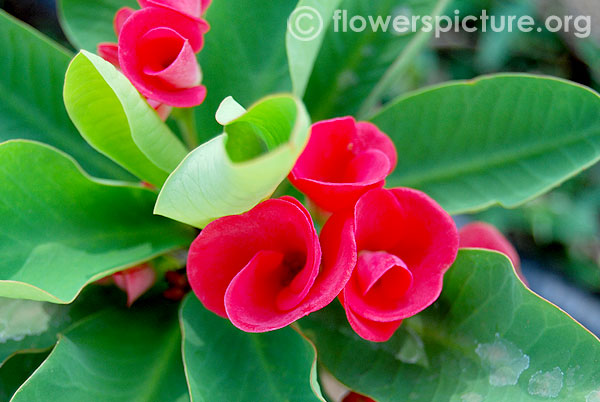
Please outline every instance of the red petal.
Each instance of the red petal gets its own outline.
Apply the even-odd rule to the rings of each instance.
[[[100,43],[97,47],[97,52],[100,57],[112,64],[119,69],[118,46],[118,45],[114,43]]]
[[[383,322],[373,321],[360,316],[354,313],[351,308],[344,305],[345,302],[344,297],[346,291],[344,290],[340,295],[339,299],[345,307],[346,315],[351,326],[358,335],[367,340],[374,342],[385,342],[389,340],[396,330],[400,327],[402,320]]]
[[[127,293],[127,304],[130,306],[155,283],[156,277],[155,271],[147,263],[142,265],[116,273],[112,276],[115,283],[118,287]]]
[[[199,85],[201,80],[201,75],[199,66],[195,55],[188,41],[175,31],[169,28],[156,28],[151,30],[142,37],[138,49],[138,57],[143,68],[143,73],[150,77],[156,77],[160,79],[172,89],[184,89]],[[157,48],[162,50],[157,52]]]
[[[119,9],[115,15],[113,22],[114,30],[117,36],[118,38],[119,36],[123,26],[126,21],[135,11],[135,10],[129,7],[124,7],[120,9]]]

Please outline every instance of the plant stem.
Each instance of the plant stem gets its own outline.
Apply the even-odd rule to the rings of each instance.
[[[193,108],[180,108],[175,110],[174,109],[173,117],[174,117],[181,132],[184,141],[190,150],[194,149],[199,146],[197,135],[196,122],[194,110]]]

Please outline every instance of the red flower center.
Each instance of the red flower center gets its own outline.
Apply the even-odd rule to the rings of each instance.
[[[359,255],[356,270],[356,278],[358,282],[359,288],[365,298],[373,304],[382,304],[386,305],[390,303],[399,301],[406,293],[412,284],[413,280],[412,274],[405,263],[398,256],[381,251],[376,252],[366,251],[362,251]]]
[[[283,275],[281,281],[281,285],[284,287],[290,286],[293,282],[294,278],[302,271],[306,264],[306,256],[304,252],[292,252],[285,255],[282,262],[283,270]]]
[[[187,88],[198,84],[201,78],[199,68],[193,51],[187,39],[171,28],[165,27],[158,27],[147,32],[141,39],[137,50],[143,73],[150,79],[158,78],[164,83],[173,88]]]

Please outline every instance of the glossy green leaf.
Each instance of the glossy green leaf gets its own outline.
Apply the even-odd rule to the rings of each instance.
[[[117,40],[113,25],[113,20],[116,12],[123,7],[140,8],[136,0],[58,0],[57,5],[60,22],[64,32],[69,40],[75,47],[92,51],[96,51],[97,44],[103,42],[116,42]]]
[[[152,191],[119,183],[100,182],[91,178],[82,172],[72,159],[50,147],[26,141],[11,141],[0,145],[0,215],[3,221],[0,230],[0,296],[63,303],[71,302],[85,285],[106,275],[137,264],[174,249],[187,246],[195,234],[190,229],[159,217],[152,216],[152,208],[156,195]]]
[[[259,4],[254,0],[221,0],[212,2],[205,16],[212,28],[205,36],[205,46],[198,56],[203,72],[203,84],[209,89],[205,102],[196,109],[199,139],[201,143],[206,141],[221,133],[221,128],[215,121],[214,116],[222,100],[230,95],[243,105],[250,105],[262,98],[274,93],[291,91],[292,86],[289,75],[285,46],[287,19],[297,4],[297,0],[264,1]]]
[[[406,320],[389,342],[379,344],[367,342],[355,335],[347,323],[342,309],[338,303],[301,321],[302,330],[315,341],[321,361],[338,379],[351,388],[382,401],[462,402],[467,401],[537,401],[547,397],[559,401],[584,401],[600,389],[600,341],[563,312],[527,289],[518,279],[508,259],[501,254],[480,250],[461,250],[455,263],[446,275],[442,295],[435,304],[416,317]]]
[[[181,334],[177,324],[177,317],[174,306],[161,299],[159,304],[143,305],[127,310],[108,310],[95,314],[71,327],[64,333],[46,361],[41,366],[14,395],[13,402],[28,401],[57,401],[156,402],[189,401],[181,356]]]
[[[74,302],[68,305],[60,305],[37,301],[5,298],[0,298],[0,370],[14,354],[39,352],[47,350],[56,344],[59,332],[87,316],[111,305],[125,305],[125,293],[114,286],[90,286],[83,290]]]
[[[393,139],[400,156],[396,170],[387,181],[388,186],[409,186],[425,191],[451,213],[471,212],[483,209],[497,203],[507,207],[514,207],[551,189],[600,159],[600,98],[598,94],[579,85],[558,79],[519,75],[487,76],[474,81],[452,83],[410,94],[398,100],[371,119]]]
[[[66,75],[64,94],[65,105],[71,118],[85,139],[94,147],[145,181],[160,186],[170,172],[174,170],[187,153],[185,147],[163,122],[123,74],[100,57],[83,50],[72,61]]]
[[[47,356],[49,352],[41,352],[39,353],[21,353],[12,357],[4,364],[0,368],[0,400],[5,401],[9,401],[15,392],[32,374],[41,364]]]
[[[282,95],[267,98],[256,104],[245,114],[225,126],[225,133],[199,147],[187,156],[177,169],[171,174],[161,190],[155,209],[155,213],[198,227],[203,227],[219,217],[243,213],[270,196],[289,173],[308,140],[309,120],[302,103],[292,96]]]
[[[371,107],[382,99],[396,82],[402,80],[407,68],[431,35],[431,33],[420,31],[416,33],[397,33],[392,26],[396,16],[436,16],[443,12],[449,0],[385,0],[375,1],[353,0],[343,0],[339,6],[341,13],[336,14],[326,34],[311,75],[304,99],[311,116],[314,121],[347,115],[356,115],[365,101],[369,101]],[[354,32],[351,26],[351,20],[355,17],[362,17],[366,25],[364,31]],[[354,24],[360,28],[361,23],[359,18]]]
[[[2,367],[8,358],[18,351],[36,351],[43,350],[52,346],[56,343],[56,337],[57,331],[70,321],[67,307],[50,303],[18,299],[0,298],[0,367]]]
[[[180,319],[183,335],[183,353],[187,379],[192,401],[246,402],[265,401],[288,401],[292,402],[317,401],[324,401],[316,377],[316,352],[313,345],[292,329],[288,327],[274,332],[259,334],[243,333],[226,320],[206,310],[192,293],[183,303],[180,313]]]
[[[40,141],[51,145],[71,154],[89,173],[99,177],[125,179],[132,179],[132,176],[90,147],[79,134],[71,122],[64,107],[62,98],[63,80],[67,67],[72,55],[66,50],[34,30],[0,10],[0,36],[3,40],[0,56],[0,128],[0,142],[18,138]]]
[[[291,78],[295,95],[303,97],[318,54],[335,10],[339,8],[342,0],[300,0],[296,8],[288,21],[288,30],[286,34],[286,47]]]

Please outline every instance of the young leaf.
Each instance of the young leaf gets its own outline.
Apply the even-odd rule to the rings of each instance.
[[[243,213],[270,196],[290,171],[308,140],[309,120],[302,103],[292,96],[281,95],[267,98],[250,108],[248,112],[225,126],[225,133],[199,147],[187,156],[177,169],[171,174],[160,192],[155,209],[155,213],[198,227],[203,227],[215,219],[225,216]]]
[[[291,78],[295,95],[302,98],[305,92],[316,59],[335,10],[339,8],[342,0],[328,0],[324,1],[314,0],[300,0],[296,8],[288,21],[288,30],[286,34],[286,48]]]
[[[97,43],[106,42],[116,42],[117,40],[113,26],[113,20],[116,12],[123,7],[139,8],[139,3],[135,0],[58,0],[57,5],[59,20],[65,34],[69,40],[76,48],[83,49],[90,51],[96,51]]]
[[[74,325],[62,334],[61,338],[48,358],[14,395],[12,402],[29,401],[100,401],[178,402],[189,401],[181,356],[181,334],[177,324],[174,308],[164,301],[143,307],[124,310],[107,310],[96,314]]]
[[[446,275],[442,295],[434,305],[416,317],[404,321],[400,329],[389,342],[380,344],[366,342],[354,334],[347,323],[341,306],[336,304],[301,321],[301,327],[315,342],[322,362],[339,380],[351,388],[380,400],[407,401],[536,401],[542,397],[565,401],[582,400],[600,390],[600,341],[562,311],[528,290],[517,277],[508,258],[498,253],[480,250],[461,250],[455,263]]]
[[[308,341],[289,327],[274,332],[259,334],[251,334],[240,331],[227,321],[206,310],[192,293],[184,302],[180,311],[180,322],[183,334],[183,353],[187,378],[192,401],[217,401],[254,402],[258,399],[266,401],[320,401],[324,402],[316,376],[316,350]]]
[[[481,78],[474,81],[452,83],[414,93],[401,98],[370,120],[393,139],[400,156],[396,170],[387,181],[388,186],[405,186],[417,188],[429,194],[452,214],[477,211],[498,203],[506,207],[515,207],[547,191],[600,160],[600,95],[586,88],[560,79],[520,75],[501,75]]]
[[[113,66],[99,57],[86,51],[81,51],[72,61],[66,75],[64,93],[65,105],[71,118],[85,139],[94,147],[133,173],[141,179],[160,187],[168,175],[186,155],[186,148],[160,119],[157,114],[147,103],[124,75]]]
[[[258,7],[256,0],[220,0],[212,2],[205,16],[212,28],[205,36],[205,45],[198,58],[204,74],[203,83],[208,89],[207,97],[204,103],[195,109],[198,128],[199,142],[203,143],[221,133],[221,128],[215,121],[214,116],[222,100],[230,95],[243,105],[249,105],[270,94],[291,91],[291,86],[285,49],[286,21],[296,4],[297,0],[262,1]]]
[[[63,79],[72,54],[36,31],[0,10],[0,36],[3,40],[0,56],[0,128],[0,142],[16,138],[36,140],[56,147],[71,154],[89,173],[98,177],[132,180],[132,176],[89,146],[79,134],[69,119],[62,102]]]
[[[174,249],[187,246],[195,233],[179,224],[151,215],[156,193],[142,188],[94,180],[81,171],[72,159],[50,147],[28,141],[11,141],[0,145],[0,214],[2,221],[0,228],[0,296],[63,303],[70,303],[86,284],[122,269],[133,266]]]

